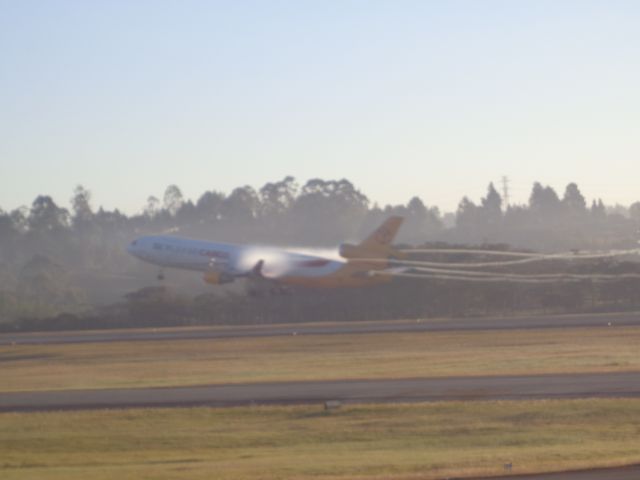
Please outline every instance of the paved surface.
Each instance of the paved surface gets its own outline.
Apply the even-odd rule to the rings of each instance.
[[[147,407],[224,406],[238,405],[316,403],[338,400],[348,403],[512,399],[603,397],[640,397],[640,373],[615,373],[611,374],[587,374],[449,378],[272,383],[163,388],[55,391],[0,393],[0,411],[44,411],[48,410]],[[52,344],[133,341],[178,340],[210,338],[259,337],[294,335],[322,335],[341,334],[516,329],[640,326],[640,312],[619,314],[475,318],[440,320],[347,323],[339,324],[311,324],[183,329],[155,329],[14,334],[0,334],[0,345],[23,344]],[[511,475],[498,478],[505,480],[640,480],[640,466],[609,469],[518,476],[515,464]]]
[[[549,474],[529,475],[513,475],[498,477],[490,477],[495,480],[586,480],[640,480],[640,465],[619,468],[605,469],[596,469],[584,471],[562,472]],[[490,480],[488,479],[476,479],[479,480]]]
[[[503,317],[438,319],[402,321],[352,322],[324,324],[297,324],[279,325],[201,328],[124,330],[82,331],[43,333],[0,334],[0,345],[85,343],[98,342],[172,340],[247,337],[263,337],[293,335],[315,335],[443,331],[469,331],[511,329],[571,328],[584,327],[640,326],[640,312],[633,313],[589,314],[551,316]]]
[[[70,409],[124,408],[147,407],[226,406],[265,404],[294,404],[317,403],[334,400],[350,403],[515,399],[601,397],[640,397],[640,372],[625,373],[476,377],[458,377],[379,380],[355,380],[209,385],[203,386],[130,389],[110,389],[0,393],[0,411],[24,411]]]

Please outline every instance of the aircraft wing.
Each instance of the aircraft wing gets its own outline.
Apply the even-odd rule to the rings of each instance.
[[[209,270],[212,272],[224,272],[231,273],[232,270],[228,260],[224,260],[212,258],[209,262]]]
[[[228,260],[212,259],[209,262],[207,271],[204,272],[203,279],[206,283],[217,285],[220,284],[232,283],[236,278],[246,276],[246,273],[238,273],[229,262]]]

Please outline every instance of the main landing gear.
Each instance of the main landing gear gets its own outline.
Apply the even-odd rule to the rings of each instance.
[[[256,286],[247,288],[247,294],[251,297],[273,297],[287,295],[293,294],[289,288],[282,286],[272,286],[254,287]]]

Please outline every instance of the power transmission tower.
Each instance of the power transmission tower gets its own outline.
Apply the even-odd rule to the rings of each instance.
[[[502,194],[505,211],[507,209],[510,203],[509,188],[509,178],[506,176],[502,176],[501,180],[502,182]]]

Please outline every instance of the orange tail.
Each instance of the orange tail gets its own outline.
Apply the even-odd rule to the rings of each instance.
[[[404,218],[399,216],[393,216],[389,218],[368,237],[362,242],[358,246],[365,250],[376,251],[380,251],[388,249],[396,236],[403,222]]]
[[[388,258],[392,257],[399,258],[404,258],[405,256],[402,252],[398,252],[392,249],[391,245],[401,226],[404,218],[399,216],[393,216],[389,218],[368,237],[358,245],[342,244],[340,248],[340,254],[345,258]]]

